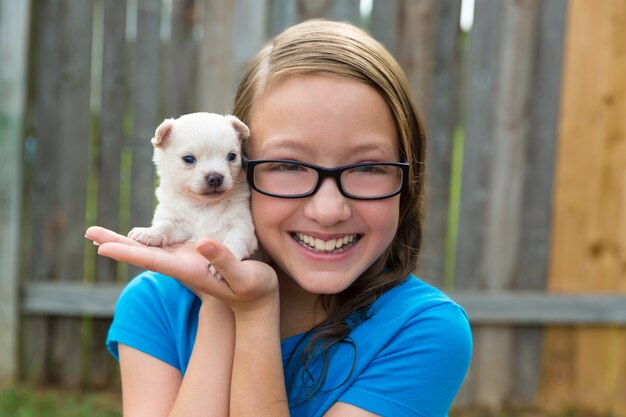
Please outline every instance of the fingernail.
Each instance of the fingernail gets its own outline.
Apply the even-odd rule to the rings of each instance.
[[[206,254],[210,255],[216,252],[216,247],[213,243],[209,242],[206,242],[201,245],[202,251]]]

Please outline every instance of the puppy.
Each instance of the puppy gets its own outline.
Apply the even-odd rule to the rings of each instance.
[[[127,235],[137,241],[150,246],[170,245],[208,237],[221,241],[240,260],[250,256],[258,248],[249,206],[250,191],[242,171],[241,145],[251,135],[248,127],[236,117],[231,115],[226,116],[210,113],[193,113],[184,115],[176,119],[166,119],[157,129],[151,142],[154,147],[153,159],[159,180],[156,195],[158,202],[150,227],[135,227]]]

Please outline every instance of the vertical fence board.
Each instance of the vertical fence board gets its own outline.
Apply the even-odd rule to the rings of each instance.
[[[509,5],[505,6],[501,17],[504,30],[500,36],[501,40],[498,77],[493,99],[492,110],[493,115],[492,164],[489,192],[490,196],[487,213],[485,249],[483,259],[488,289],[500,289],[510,288],[519,250],[521,213],[525,203],[522,198],[526,151],[529,126],[530,95],[532,87],[532,78],[538,5],[536,0],[517,1],[514,6]]]
[[[8,0],[0,0],[0,84],[0,264],[2,268],[0,279],[0,385],[14,380],[17,375],[18,331],[18,304],[19,264],[18,259],[21,193],[22,181],[22,137],[24,122],[24,108],[26,92],[28,29],[29,1],[15,2]]]
[[[488,193],[490,197],[487,207],[486,232],[482,260],[486,279],[485,286],[487,290],[503,290],[511,288],[519,250],[521,227],[521,214],[526,203],[522,197],[527,139],[530,119],[529,103],[532,86],[538,6],[538,0],[531,0],[503,4],[502,29],[500,33],[500,42],[498,71],[491,109],[493,114],[492,161]],[[511,366],[512,362],[513,333],[510,328],[485,328],[481,330],[482,356],[478,370],[481,380],[476,401],[492,408],[500,408],[509,395],[512,388]]]
[[[90,2],[76,4],[70,0],[63,0],[60,4],[60,11],[63,21],[60,34],[60,73],[61,77],[59,87],[59,144],[62,150],[59,155],[59,206],[62,224],[56,238],[60,247],[59,262],[55,278],[65,280],[82,280],[84,268],[84,241],[87,176],[88,149],[90,125],[90,107],[89,103],[91,64],[92,20],[92,6]],[[78,386],[80,379],[80,364],[81,330],[79,317],[71,319],[56,319],[53,323],[53,337],[51,346],[51,376],[53,381],[57,381],[64,386]]]
[[[398,49],[399,35],[396,28],[400,15],[400,0],[388,0],[384,2],[378,1],[373,2],[370,21],[370,32],[378,41],[382,43],[385,47],[394,57],[398,58]]]
[[[360,8],[360,0],[334,0],[332,6],[331,10],[328,16],[329,19],[340,21],[346,21],[361,27]]]
[[[203,20],[204,34],[200,46],[198,76],[198,88],[200,93],[199,102],[199,108],[205,111],[220,113],[228,112],[232,106],[234,94],[234,81],[235,67],[233,50],[234,46],[234,32],[233,34],[235,3],[227,0],[204,1]]]
[[[286,28],[296,23],[297,23],[297,0],[269,0],[269,6],[267,29],[268,35],[272,37],[276,36]]]
[[[97,224],[115,230],[120,230],[120,197],[121,155],[124,142],[123,126],[125,113],[127,109],[125,103],[127,83],[125,74],[126,66],[126,17],[127,7],[126,0],[108,0],[103,3],[103,34],[101,96],[100,115],[100,136],[96,170],[98,181]],[[91,387],[100,387],[112,381],[116,368],[105,346],[106,335],[111,319],[93,319],[93,336],[89,351],[92,360],[88,373],[88,382]],[[95,282],[115,282],[117,278],[117,264],[114,260],[102,257],[95,257]]]
[[[35,16],[34,29],[36,96],[36,122],[35,135],[37,143],[36,154],[36,169],[31,190],[32,220],[31,253],[37,255],[31,257],[29,279],[33,281],[47,281],[53,278],[57,258],[58,248],[56,238],[60,215],[57,201],[59,182],[57,171],[60,150],[57,113],[50,110],[58,107],[60,70],[59,65],[59,32],[61,24],[58,0],[33,3]],[[21,359],[22,376],[28,383],[41,383],[46,381],[49,356],[48,350],[50,327],[48,317],[25,317],[23,321]]]
[[[199,18],[199,7],[195,0],[174,0],[172,4],[171,27],[171,35],[168,45],[168,58],[166,64],[166,80],[164,104],[166,117],[177,117],[182,114],[195,111],[195,89],[194,82],[196,78],[197,62],[197,43],[194,38],[194,31]]]
[[[546,283],[553,186],[554,161],[557,132],[562,65],[562,56],[565,22],[566,0],[540,2],[538,29],[536,44],[536,59],[530,116],[532,129],[527,140],[527,151],[524,186],[524,208],[522,212],[521,240],[515,278],[515,289],[544,291]],[[524,405],[532,404],[538,391],[541,361],[542,328],[534,327],[516,328],[514,335],[513,368],[512,390],[511,399],[513,403]]]
[[[348,21],[360,27],[360,6],[358,0],[297,0],[297,21],[300,22],[310,19],[321,18],[340,21]]]
[[[296,0],[297,4],[297,21],[300,22],[311,19],[318,18],[326,17],[330,17],[335,1],[336,0]]]
[[[497,57],[501,2],[483,0],[476,3],[474,24],[470,36],[467,60],[467,77],[466,86],[464,150],[458,231],[455,282],[455,290],[478,290],[483,286],[484,274],[480,263],[484,242],[485,218],[488,196],[488,176],[491,165],[492,117],[490,110],[492,95],[497,71],[498,55]],[[456,401],[461,404],[475,404],[477,392],[482,382],[480,374],[480,361],[490,361],[482,355],[481,329],[474,328],[474,354],[468,375]]]
[[[120,224],[120,185],[121,153],[124,142],[123,123],[126,109],[125,102],[126,81],[125,72],[125,58],[126,40],[125,36],[126,14],[126,0],[104,1],[104,24],[102,72],[102,92],[100,117],[101,125],[97,172],[98,180],[98,193],[97,224],[115,230],[119,230]],[[110,259],[98,257],[96,261],[96,282],[110,282],[116,280],[116,262]]]
[[[132,97],[133,131],[131,142],[132,159],[131,170],[131,193],[130,226],[148,226],[151,220],[153,211],[154,189],[154,173],[152,161],[152,146],[150,141],[158,124],[160,79],[160,30],[161,0],[144,0],[138,2],[137,25],[137,36],[133,56],[133,63],[131,93]],[[134,267],[129,267],[129,277],[134,275],[140,271]]]
[[[548,287],[551,291],[625,293],[626,287],[626,172],[626,56],[623,49],[626,35],[626,1],[592,3],[572,0],[568,6],[568,28],[566,37],[557,166],[551,253]],[[573,403],[597,413],[626,412],[624,367],[626,332],[623,328],[591,328],[582,326],[577,329],[548,329],[545,336],[542,382],[539,402],[542,407],[553,410],[559,409],[565,403]],[[557,364],[549,361],[561,347],[564,341],[573,345],[572,354]],[[566,370],[572,371],[563,377]]]
[[[418,0],[402,3],[398,25],[399,36],[398,53],[398,60],[404,71],[412,91],[415,103],[424,121],[429,120],[430,101],[433,76],[434,57],[435,5],[434,0]]]
[[[467,84],[466,89],[464,150],[460,206],[455,283],[455,289],[480,289],[485,279],[481,264],[485,226],[485,216],[488,199],[488,176],[491,168],[492,116],[490,109],[497,69],[498,55],[499,21],[501,2],[492,0],[483,0],[476,3],[475,21],[470,37],[467,61]]]
[[[237,46],[233,48],[234,52],[235,74],[234,78],[233,91],[235,92],[245,68],[250,61],[266,42],[267,38],[267,21],[268,5],[266,0],[241,0],[237,2],[237,7],[235,17],[235,25],[234,44]],[[234,92],[230,103],[234,104]],[[233,109],[229,108],[229,112]]]
[[[433,70],[430,103],[430,113],[426,124],[428,137],[426,175],[426,201],[423,251],[418,265],[420,277],[441,288],[444,280],[448,231],[448,220],[450,196],[451,164],[454,133],[459,121],[459,108],[460,49],[459,42],[460,28],[459,23],[461,3],[459,0],[440,0],[435,5],[434,15],[435,21]]]

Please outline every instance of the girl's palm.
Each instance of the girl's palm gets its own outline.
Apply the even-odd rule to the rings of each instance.
[[[233,307],[245,307],[249,304],[253,305],[258,301],[276,292],[277,288],[276,274],[270,266],[258,261],[239,261],[221,244],[211,241],[192,242],[165,247],[156,247],[146,246],[127,237],[101,227],[95,226],[87,230],[86,237],[99,246],[97,254],[173,277],[202,297],[203,293],[209,294],[226,302]],[[218,279],[209,272],[208,248],[214,248],[214,257],[210,258],[212,263],[225,279]]]

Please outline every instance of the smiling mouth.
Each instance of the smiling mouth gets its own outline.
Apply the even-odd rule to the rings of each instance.
[[[301,246],[319,253],[325,253],[327,254],[344,252],[356,244],[360,240],[361,236],[356,234],[352,234],[346,235],[340,238],[328,240],[323,240],[301,233],[293,233],[292,236],[296,242],[298,242]]]

